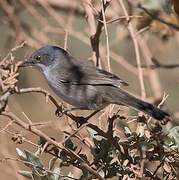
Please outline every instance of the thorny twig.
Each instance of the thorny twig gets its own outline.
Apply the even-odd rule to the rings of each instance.
[[[91,34],[94,33],[94,30],[92,32],[90,35],[91,45],[96,58],[96,66],[99,66],[99,62],[100,64],[99,59],[100,58],[99,51],[99,43],[100,37],[102,30],[102,29],[104,25],[103,23],[104,19],[103,20],[104,16],[103,18],[104,13],[110,2],[109,0],[108,1],[107,0],[105,4],[104,2],[103,5],[101,12],[99,14],[99,20],[102,20],[98,22],[98,25],[96,29],[95,27],[96,31],[95,34]],[[90,15],[88,12],[88,16],[93,16],[92,15],[92,14]],[[90,22],[89,24],[91,24]],[[94,27],[92,28],[94,29]]]
[[[17,46],[15,48],[11,49],[9,53],[4,57],[0,63],[0,84],[3,92],[8,91],[6,90],[15,88],[15,85],[18,80],[17,81],[18,74],[19,76],[18,69],[19,65],[22,63],[21,61],[15,64],[13,64],[14,58],[13,53],[19,49],[20,48],[24,47],[24,46],[26,42],[24,42]]]

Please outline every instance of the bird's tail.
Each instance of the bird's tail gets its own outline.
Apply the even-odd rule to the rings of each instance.
[[[116,98],[117,96],[117,103],[115,104],[123,104],[131,107],[141,111],[145,113],[158,120],[162,120],[166,118],[167,117],[169,117],[169,115],[166,111],[165,113],[164,111],[149,103],[143,101],[139,99],[138,99],[131,95],[118,88],[117,87],[118,92]]]

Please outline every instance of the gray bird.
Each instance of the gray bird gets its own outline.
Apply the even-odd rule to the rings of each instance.
[[[158,120],[163,120],[164,118],[169,116],[169,114],[161,110],[155,106],[151,104],[138,99],[119,88],[119,86],[127,86],[128,84],[115,75],[106,71],[100,69],[88,63],[75,58],[71,56],[68,52],[61,48],[56,46],[46,46],[34,52],[31,56],[22,66],[36,66],[44,76],[48,84],[52,89],[61,99],[70,104],[74,106],[73,111],[74,109],[83,110],[98,110],[102,109],[108,105],[113,104],[129,106],[145,113]]]

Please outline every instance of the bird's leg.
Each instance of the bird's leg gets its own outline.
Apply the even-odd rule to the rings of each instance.
[[[76,121],[75,122],[77,123],[77,126],[78,128],[85,123],[92,117],[100,111],[102,109],[98,109],[100,110],[97,110],[93,112],[89,115],[87,117],[79,116],[74,116],[74,115],[70,113],[66,114],[72,119]],[[85,107],[80,107],[78,108],[69,108],[57,109],[55,113],[57,115],[55,116],[61,117],[65,114],[70,111],[81,110],[85,110],[89,109]]]
[[[64,110],[64,112],[74,111],[79,110],[89,110],[88,107],[81,107],[69,108],[70,107],[62,109]]]
[[[59,117],[61,117],[66,113],[71,111],[82,110],[88,110],[88,108],[86,107],[78,107],[72,108],[68,107],[67,109],[67,107],[63,107],[63,105],[61,105],[59,109],[58,107],[56,111],[55,110],[55,115]]]
[[[61,117],[66,113],[71,111],[82,110],[88,110],[88,108],[86,107],[79,107],[73,108],[67,107],[69,108],[65,107],[61,107],[61,109],[57,109],[55,113],[56,116]]]

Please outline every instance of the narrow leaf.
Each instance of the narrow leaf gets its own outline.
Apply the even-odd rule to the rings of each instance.
[[[22,170],[18,171],[18,175],[19,174],[31,180],[33,180],[32,173],[27,171],[20,171]]]

